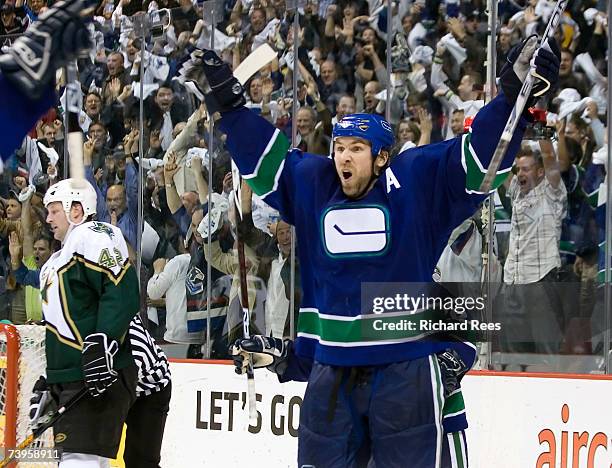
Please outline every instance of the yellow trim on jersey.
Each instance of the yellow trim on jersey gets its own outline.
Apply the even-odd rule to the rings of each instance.
[[[86,259],[86,258],[78,254],[74,254],[71,261],[59,269],[57,273],[59,281],[60,299],[62,314],[71,331],[79,342],[75,342],[62,335],[53,325],[47,323],[47,328],[56,335],[59,341],[78,350],[82,350],[83,339],[71,316],[65,290],[63,276],[68,270],[78,262],[82,263],[85,267],[100,273],[106,274],[110,281],[116,286],[122,279],[130,267],[130,263],[126,262],[116,277],[112,271]]]
[[[82,351],[82,343],[81,345],[75,344],[75,343],[71,341],[66,339],[66,337],[62,336],[57,329],[47,322],[46,325],[46,329],[55,334],[58,340],[62,343],[75,349],[79,351]]]
[[[74,254],[73,259],[82,263],[86,267],[94,271],[106,274],[111,282],[116,286],[120,282],[127,271],[131,265],[127,260],[124,265],[120,271],[116,276],[113,271],[87,259],[81,255],[77,254]]]

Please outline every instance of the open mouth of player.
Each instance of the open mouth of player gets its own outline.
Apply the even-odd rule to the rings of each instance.
[[[347,170],[343,171],[342,172],[342,177],[343,181],[348,181],[352,176],[352,172],[350,171],[345,171]]]

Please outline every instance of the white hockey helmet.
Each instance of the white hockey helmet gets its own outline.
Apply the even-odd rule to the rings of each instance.
[[[87,180],[78,180],[70,178],[59,181],[50,187],[45,194],[43,201],[45,207],[54,202],[61,202],[67,217],[74,202],[80,203],[84,212],[84,219],[91,215],[96,214],[97,196],[96,192],[92,185]]]

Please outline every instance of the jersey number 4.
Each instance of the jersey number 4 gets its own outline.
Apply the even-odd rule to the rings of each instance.
[[[119,265],[120,267],[123,263],[123,258],[119,250],[115,247],[113,250],[114,255],[111,254],[108,248],[104,248],[100,253],[97,263],[102,266],[108,269],[111,269]]]

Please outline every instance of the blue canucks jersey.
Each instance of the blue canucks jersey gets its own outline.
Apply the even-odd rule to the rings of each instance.
[[[0,74],[0,95],[2,98],[2,104],[0,107],[0,156],[3,161],[7,160],[13,153],[17,149],[21,146],[23,139],[26,135],[34,126],[37,120],[54,105],[55,99],[55,93],[52,85],[50,85],[41,99],[37,100],[33,100],[21,93],[19,89],[14,86]]]
[[[478,113],[469,132],[454,139],[408,150],[398,155],[378,178],[370,192],[358,201],[344,196],[332,159],[292,149],[286,137],[265,120],[244,108],[224,113],[219,126],[227,135],[226,145],[246,181],[265,202],[278,210],[286,221],[295,226],[302,284],[302,298],[298,321],[298,332],[288,373],[283,379],[306,380],[312,360],[334,366],[358,366],[377,365],[419,358],[452,346],[459,352],[468,365],[472,365],[476,355],[474,346],[468,343],[440,342],[409,331],[377,334],[372,327],[373,320],[393,321],[398,319],[396,314],[375,314],[364,309],[361,300],[363,283],[431,282],[433,271],[453,229],[473,214],[486,195],[478,190],[512,107],[501,94]],[[496,177],[494,187],[499,186],[507,175],[519,147],[526,122],[522,118]],[[410,314],[407,319],[418,319],[418,314]]]

